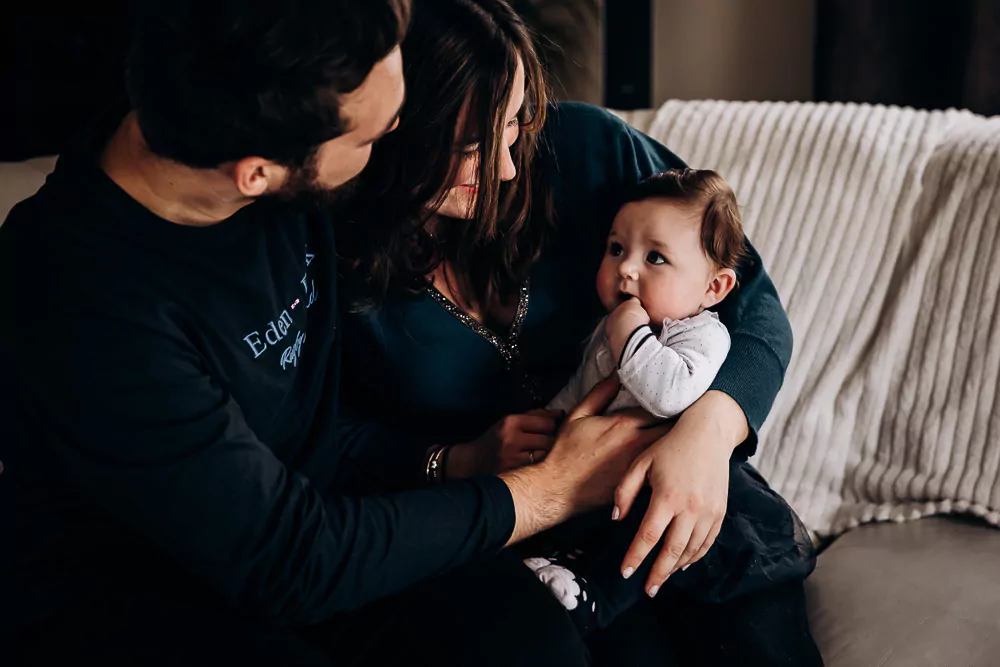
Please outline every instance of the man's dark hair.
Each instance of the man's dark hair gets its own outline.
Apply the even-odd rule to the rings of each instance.
[[[129,99],[145,139],[153,153],[195,168],[209,168],[254,155],[291,167],[305,166],[319,145],[348,131],[340,112],[340,97],[358,88],[376,63],[385,58],[406,34],[411,0],[146,0],[137,4],[126,74]]]

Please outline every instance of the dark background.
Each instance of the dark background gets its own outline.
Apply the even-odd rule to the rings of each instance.
[[[1000,114],[1000,0],[816,0],[813,100],[897,104],[932,109],[962,107],[987,115]],[[13,161],[59,152],[69,136],[123,91],[122,67],[128,39],[128,0],[57,6],[51,2],[22,3],[20,8],[0,21],[0,161]],[[522,0],[515,3],[546,38],[544,54],[553,70],[564,79],[575,75],[568,54],[591,48],[602,48],[603,104],[620,109],[650,107],[651,0]],[[603,30],[603,44],[583,25],[593,13]],[[555,85],[563,97],[572,97],[572,85]],[[550,20],[553,7],[563,19],[559,25]],[[581,70],[576,76],[596,76]]]
[[[68,136],[117,96],[124,94],[123,63],[128,41],[128,4],[127,0],[57,6],[53,3],[18,0],[21,7],[12,15],[0,19],[0,111],[0,161],[22,160],[34,156],[58,153]]]

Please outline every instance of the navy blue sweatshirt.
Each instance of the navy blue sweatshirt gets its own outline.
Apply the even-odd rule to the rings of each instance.
[[[121,112],[104,117],[64,155],[40,192],[16,207],[0,229],[0,348],[9,417],[1,426],[0,457],[7,464],[1,483],[14,486],[15,549],[2,590],[14,590],[16,622],[28,625],[111,587],[153,588],[165,581],[193,581],[229,604],[284,624],[317,623],[504,546],[514,527],[513,501],[504,482],[493,477],[391,496],[339,497],[328,489],[342,455],[335,434],[340,357],[333,227],[329,214],[276,201],[258,201],[219,224],[206,227],[181,226],[158,218],[131,198],[98,168],[99,154],[122,118]]]

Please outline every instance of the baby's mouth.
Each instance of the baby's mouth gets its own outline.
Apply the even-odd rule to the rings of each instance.
[[[619,303],[623,303],[631,299],[634,295],[629,294],[624,292],[619,292],[618,299]]]

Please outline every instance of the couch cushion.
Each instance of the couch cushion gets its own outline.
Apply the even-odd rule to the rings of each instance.
[[[860,527],[840,537],[820,556],[816,571],[807,582],[806,589],[812,629],[828,667],[983,667],[1000,665],[1000,530],[973,520],[930,518],[906,524],[876,524]]]

